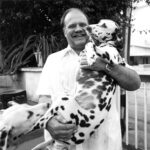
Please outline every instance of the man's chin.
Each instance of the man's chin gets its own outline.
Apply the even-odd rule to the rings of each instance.
[[[74,41],[75,45],[85,45],[87,41],[85,40],[87,39],[78,39],[80,40],[76,40]]]

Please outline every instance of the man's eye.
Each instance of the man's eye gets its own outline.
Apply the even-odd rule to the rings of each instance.
[[[75,28],[77,26],[74,24],[70,25],[69,24],[68,28]]]
[[[84,23],[80,23],[80,27],[84,27],[88,25]]]

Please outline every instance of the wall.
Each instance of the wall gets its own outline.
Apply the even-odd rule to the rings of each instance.
[[[22,68],[20,72],[21,73],[18,73],[14,75],[1,75],[0,78],[0,94],[2,94],[2,93],[18,89],[21,89],[26,90],[27,95],[27,99],[32,101],[36,101],[37,103],[38,98],[36,94],[36,90],[38,85],[38,83],[42,69],[43,68]]]
[[[43,68],[23,68],[22,67],[21,72],[22,73],[18,74],[18,82],[20,82],[20,87],[26,90],[27,95],[27,99],[32,101],[36,101],[37,103],[38,99],[38,96],[37,98],[36,92],[38,85],[38,83],[42,69]]]

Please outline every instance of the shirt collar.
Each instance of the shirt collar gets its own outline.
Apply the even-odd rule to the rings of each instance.
[[[73,50],[70,46],[69,44],[66,49],[65,56],[71,54],[71,55],[75,55],[78,56],[78,54],[74,51],[76,50]]]

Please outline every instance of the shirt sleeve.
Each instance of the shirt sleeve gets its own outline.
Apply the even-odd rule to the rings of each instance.
[[[37,89],[36,94],[36,95],[40,96],[38,95],[51,95],[52,89],[51,81],[53,77],[52,78],[53,74],[53,60],[51,55],[49,55],[43,68],[42,72],[40,76],[40,78]]]

